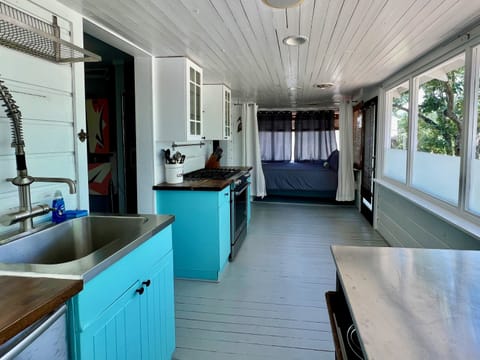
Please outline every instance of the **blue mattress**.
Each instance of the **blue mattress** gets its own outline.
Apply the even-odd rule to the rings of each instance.
[[[301,191],[324,193],[332,193],[336,192],[338,179],[337,172],[329,168],[323,167],[323,162],[302,162],[298,163],[282,162],[264,162],[262,165],[266,184],[267,194],[282,191],[303,192]]]

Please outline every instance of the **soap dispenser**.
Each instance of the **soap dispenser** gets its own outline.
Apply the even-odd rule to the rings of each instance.
[[[57,191],[55,194],[55,197],[52,204],[52,221],[57,224],[61,222],[66,220],[65,205],[65,203],[61,192]]]

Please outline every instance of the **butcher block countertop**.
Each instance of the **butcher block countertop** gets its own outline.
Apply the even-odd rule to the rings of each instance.
[[[154,185],[153,188],[155,190],[186,190],[209,191],[219,191],[230,185],[234,180],[232,179],[223,180],[203,179],[197,180],[185,180],[181,183],[175,184],[170,184],[165,182],[160,184]]]
[[[181,183],[176,184],[172,184],[164,182],[153,186],[153,190],[186,190],[209,191],[220,191],[229,185],[241,176],[252,169],[252,167],[231,167],[233,168],[242,170],[242,173],[236,175],[230,178],[221,180],[207,179],[203,179],[185,180]],[[229,168],[228,166],[223,168]]]
[[[332,252],[337,268],[337,275],[343,289],[352,318],[358,332],[363,351],[366,359],[480,359],[480,251],[366,247],[332,246]]]
[[[0,344],[2,344],[44,316],[52,312],[83,289],[83,280],[72,280],[32,277],[0,276],[0,307],[1,311],[0,318]]]

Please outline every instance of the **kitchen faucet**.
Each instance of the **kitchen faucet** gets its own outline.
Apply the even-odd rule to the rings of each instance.
[[[76,193],[76,188],[75,181],[67,178],[43,177],[33,177],[28,175],[24,148],[23,129],[21,113],[10,93],[8,89],[0,79],[0,97],[4,103],[5,111],[11,122],[12,141],[11,145],[15,150],[17,173],[17,177],[5,179],[18,187],[19,201],[19,210],[15,212],[6,214],[0,217],[0,224],[7,226],[20,222],[20,231],[24,232],[33,229],[33,217],[47,214],[51,209],[50,205],[42,204],[32,206],[31,202],[30,185],[34,182],[56,182],[68,184],[70,194]]]

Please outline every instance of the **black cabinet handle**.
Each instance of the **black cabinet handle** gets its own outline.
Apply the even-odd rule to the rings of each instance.
[[[146,286],[147,287],[149,287],[151,283],[151,280],[149,279],[147,280],[142,282],[142,284]]]
[[[142,287],[137,289],[136,292],[137,293],[140,295],[142,295],[144,292],[144,288],[142,285]]]

